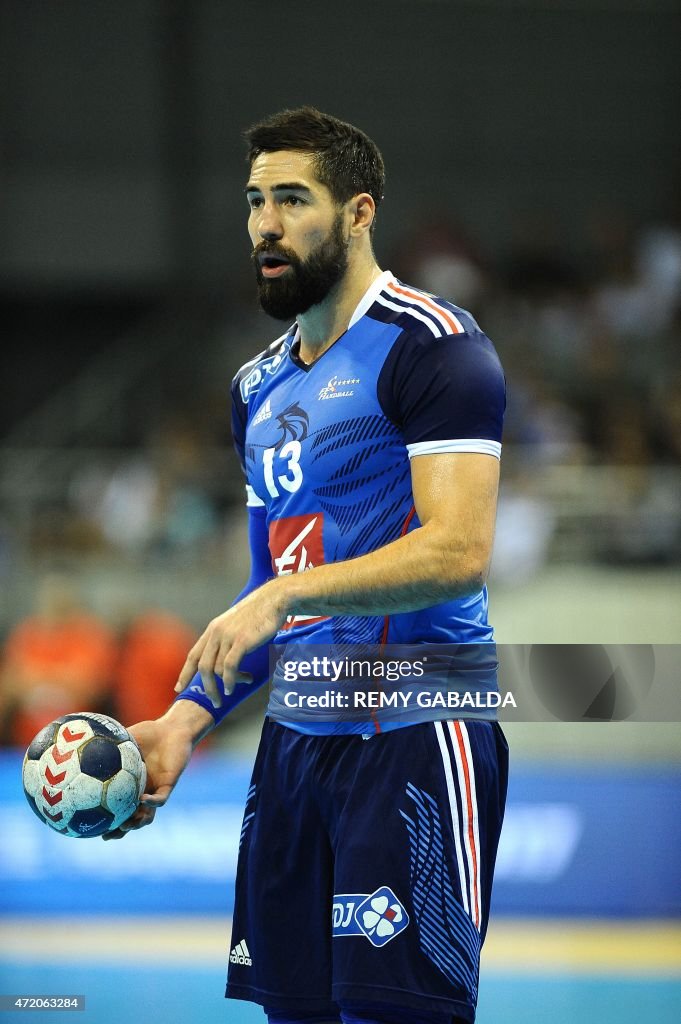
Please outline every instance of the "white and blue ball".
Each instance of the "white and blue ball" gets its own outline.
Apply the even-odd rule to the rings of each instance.
[[[82,838],[102,835],[115,829],[135,811],[146,784],[146,767],[137,743],[122,725],[109,716],[87,712],[79,712],[56,719],[39,732],[28,747],[23,764],[23,787],[29,804],[41,821],[63,835]]]

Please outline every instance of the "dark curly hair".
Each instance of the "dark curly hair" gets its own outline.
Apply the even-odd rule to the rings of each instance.
[[[245,133],[248,149],[247,160],[250,166],[260,153],[284,150],[296,150],[314,154],[315,173],[318,180],[327,187],[337,204],[343,204],[355,195],[364,192],[371,195],[377,208],[382,199],[385,182],[385,172],[383,158],[377,146],[364,132],[352,125],[321,112],[312,106],[305,106],[292,110],[286,109],[250,127]]]

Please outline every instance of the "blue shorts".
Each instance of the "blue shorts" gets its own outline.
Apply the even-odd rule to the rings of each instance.
[[[357,735],[311,736],[265,720],[245,812],[237,872],[235,908],[226,995],[283,1011],[315,1012],[337,1018],[340,1004],[372,1001],[475,1021],[480,949],[487,927],[493,871],[506,797],[508,748],[499,724],[480,721],[426,722],[364,739]]]

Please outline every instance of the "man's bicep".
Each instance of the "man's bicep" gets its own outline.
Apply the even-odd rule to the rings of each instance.
[[[411,477],[416,512],[422,525],[430,523],[442,527],[444,532],[451,537],[452,546],[467,551],[484,565],[490,560],[493,541],[499,478],[499,461],[495,456],[476,453],[445,453],[441,454],[416,456],[411,459]]]

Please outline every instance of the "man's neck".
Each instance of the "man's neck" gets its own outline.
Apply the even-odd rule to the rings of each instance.
[[[355,268],[349,267],[344,277],[323,302],[297,317],[297,321],[300,333],[300,358],[307,364],[313,363],[347,330],[354,311],[370,286],[382,272],[372,257]]]

